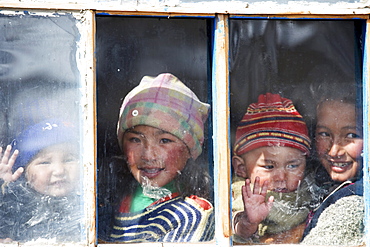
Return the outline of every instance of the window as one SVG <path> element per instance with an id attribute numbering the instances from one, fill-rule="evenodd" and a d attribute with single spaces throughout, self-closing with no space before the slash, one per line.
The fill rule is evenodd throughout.
<path id="1" fill-rule="evenodd" d="M 11 172 L 23 167 L 23 172 L 16 181 L 2 180 L 3 190 L 1 202 L 2 221 L 1 226 L 1 239 L 8 238 L 20 241 L 39 241 L 41 245 L 48 238 L 57 243 L 68 242 L 86 243 L 89 229 L 86 220 L 91 212 L 87 202 L 89 196 L 84 192 L 88 186 L 87 173 L 95 168 L 86 166 L 87 161 L 85 152 L 88 150 L 84 144 L 86 129 L 83 119 L 88 117 L 86 111 L 93 107 L 86 106 L 86 95 L 88 87 L 84 86 L 84 74 L 87 69 L 82 64 L 85 59 L 82 54 L 87 50 L 86 28 L 80 19 L 82 15 L 67 13 L 32 13 L 24 11 L 24 13 L 4 12 L 0 15 L 1 25 L 1 103 L 3 107 L 1 118 L 3 123 L 1 128 L 2 146 L 12 145 L 12 152 L 19 149 L 19 154 Z"/>
<path id="2" fill-rule="evenodd" d="M 233 174 L 232 159 L 237 124 L 243 116 L 249 104 L 256 101 L 259 94 L 268 92 L 281 94 L 291 99 L 306 122 L 312 139 L 315 128 L 315 101 L 320 95 L 330 91 L 339 92 L 355 88 L 359 106 L 362 110 L 364 149 L 365 231 L 368 227 L 368 160 L 367 96 L 368 86 L 367 66 L 368 11 L 364 2 L 343 2 L 307 3 L 313 9 L 312 13 L 307 12 L 307 6 L 301 3 L 289 7 L 286 2 L 270 2 L 276 9 L 260 10 L 267 3 L 254 1 L 248 3 L 230 2 L 229 7 L 217 2 L 213 5 L 195 1 L 159 2 L 98 1 L 91 3 L 80 1 L 73 3 L 60 3 L 36 1 L 32 3 L 2 4 L 0 15 L 0 69 L 1 103 L 4 109 L 0 115 L 2 122 L 0 132 L 2 147 L 19 142 L 19 134 L 24 132 L 27 126 L 46 120 L 47 127 L 54 127 L 50 120 L 67 118 L 77 131 L 73 136 L 79 162 L 78 167 L 76 200 L 73 204 L 74 225 L 64 228 L 67 232 L 45 236 L 48 240 L 39 240 L 41 245 L 71 243 L 67 237 L 77 236 L 73 240 L 80 246 L 104 246 L 121 244 L 104 241 L 109 233 L 105 227 L 111 219 L 112 207 L 121 203 L 123 186 L 122 154 L 116 135 L 120 107 L 126 94 L 139 84 L 144 76 L 154 76 L 168 72 L 176 76 L 194 92 L 201 101 L 211 105 L 211 110 L 205 125 L 203 151 L 199 158 L 199 163 L 210 175 L 212 183 L 207 188 L 210 192 L 209 200 L 214 206 L 215 235 L 212 240 L 204 242 L 197 241 L 196 245 L 219 246 L 232 246 L 232 233 L 231 186 Z M 17 233 L 21 242 L 31 240 L 25 234 Z M 10 206 L 0 202 L 0 213 Z M 170 241 L 157 246 L 173 246 Z M 325 9 L 323 5 L 333 6 Z M 365 243 L 370 243 L 366 236 Z"/>

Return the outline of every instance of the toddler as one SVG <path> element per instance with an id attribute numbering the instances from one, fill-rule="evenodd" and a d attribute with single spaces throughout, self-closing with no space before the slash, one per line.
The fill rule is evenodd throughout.
<path id="1" fill-rule="evenodd" d="M 0 181 L 2 188 L 0 195 L 0 239 L 4 239 L 24 242 L 39 239 L 55 239 L 59 241 L 79 241 L 81 237 L 82 208 L 80 208 L 79 183 L 79 151 L 78 144 L 79 136 L 77 130 L 71 123 L 53 119 L 48 119 L 28 128 L 15 139 L 12 146 L 8 145 L 1 160 L 0 167 Z M 13 148 L 14 153 L 10 155 Z"/>
<path id="2" fill-rule="evenodd" d="M 161 74 L 156 77 L 145 76 L 137 87 L 132 90 L 124 99 L 119 115 L 118 130 L 118 141 L 129 170 L 124 179 L 127 185 L 119 208 L 114 218 L 114 224 L 109 241 L 130 242 L 194 242 L 212 240 L 214 232 L 213 205 L 205 199 L 210 186 L 208 176 L 195 161 L 201 153 L 204 139 L 204 124 L 208 116 L 209 105 L 201 102 L 194 93 L 172 74 Z"/>
<path id="3" fill-rule="evenodd" d="M 237 176 L 234 180 L 232 187 L 233 191 L 233 210 L 234 242 L 285 243 L 298 243 L 304 230 L 304 223 L 310 210 L 311 195 L 308 188 L 311 184 L 305 176 L 306 159 L 310 151 L 310 141 L 306 125 L 301 116 L 296 110 L 292 102 L 288 99 L 280 97 L 280 95 L 267 93 L 266 95 L 260 95 L 257 103 L 251 104 L 237 128 L 232 165 Z"/>

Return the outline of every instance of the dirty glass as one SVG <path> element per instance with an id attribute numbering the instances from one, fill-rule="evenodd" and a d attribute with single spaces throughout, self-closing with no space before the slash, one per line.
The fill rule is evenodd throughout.
<path id="1" fill-rule="evenodd" d="M 210 173 L 212 169 L 209 107 L 210 97 L 210 34 L 211 19 L 196 19 L 144 17 L 98 16 L 96 36 L 97 58 L 97 96 L 98 192 L 98 237 L 100 242 L 195 242 L 213 239 L 214 227 L 211 180 Z"/>
<path id="2" fill-rule="evenodd" d="M 361 100 L 362 84 L 363 20 L 276 20 L 230 19 L 230 96 L 232 145 L 234 149 L 232 161 L 233 167 L 233 209 L 234 243 L 303 243 L 311 245 L 361 245 L 363 241 L 364 226 L 363 222 L 364 210 L 362 194 L 362 105 Z M 241 186 L 247 178 L 251 180 L 250 190 L 244 205 L 241 199 Z M 241 227 L 244 222 L 243 215 L 251 216 L 247 219 L 257 226 L 246 231 Z M 268 180 L 267 193 L 252 189 Z M 266 208 L 256 207 L 251 208 L 258 198 Z M 271 195 L 275 196 L 273 204 L 267 199 Z M 332 190 L 337 192 L 329 195 Z"/>
<path id="3" fill-rule="evenodd" d="M 0 242 L 19 242 L 38 241 L 37 243 L 81 242 L 84 238 L 83 227 L 84 217 L 81 182 L 82 181 L 79 126 L 80 118 L 79 101 L 81 97 L 80 90 L 79 73 L 77 69 L 76 58 L 77 43 L 79 39 L 79 33 L 76 27 L 77 22 L 72 15 L 55 13 L 38 15 L 27 11 L 14 13 L 2 11 L 0 17 L 0 98 L 1 109 L 0 141 L 2 149 L 0 167 L 0 181 L 2 188 L 0 195 Z"/>

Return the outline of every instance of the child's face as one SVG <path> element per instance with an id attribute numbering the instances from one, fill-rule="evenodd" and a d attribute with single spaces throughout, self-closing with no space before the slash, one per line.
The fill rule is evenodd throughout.
<path id="1" fill-rule="evenodd" d="M 35 190 L 43 194 L 53 196 L 65 196 L 76 189 L 77 183 L 79 179 L 79 165 L 77 152 L 74 145 L 62 144 L 58 144 L 46 148 L 40 151 L 26 167 L 26 179 Z"/>
<path id="2" fill-rule="evenodd" d="M 338 101 L 323 102 L 318 108 L 317 115 L 317 123 L 315 135 L 315 138 L 318 155 L 321 163 L 325 168 L 333 180 L 338 181 L 345 181 L 355 176 L 360 166 L 361 155 L 363 148 L 363 141 L 361 128 L 356 125 L 356 118 L 355 107 L 353 104 L 345 103 Z"/>
<path id="3" fill-rule="evenodd" d="M 137 181 L 141 183 L 143 182 L 143 177 L 148 178 L 152 185 L 155 186 L 161 187 L 172 181 L 184 168 L 187 161 L 190 157 L 189 151 L 186 145 L 180 139 L 169 133 L 154 127 L 139 125 L 129 130 L 124 134 L 123 141 L 123 151 L 127 159 L 131 172 Z"/>
<path id="4" fill-rule="evenodd" d="M 233 156 L 233 164 L 236 169 L 239 176 L 252 179 L 251 180 L 253 184 L 256 177 L 259 177 L 261 185 L 265 181 L 269 181 L 269 185 L 268 189 L 277 192 L 292 192 L 296 190 L 300 182 L 304 178 L 304 174 L 306 163 L 306 157 L 303 152 L 295 148 L 276 146 L 269 147 L 261 147 L 250 151 L 240 156 Z"/>

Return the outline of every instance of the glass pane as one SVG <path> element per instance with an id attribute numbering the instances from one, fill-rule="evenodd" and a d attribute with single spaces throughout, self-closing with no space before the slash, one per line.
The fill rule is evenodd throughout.
<path id="1" fill-rule="evenodd" d="M 209 106 L 205 103 L 211 101 L 208 87 L 210 63 L 209 58 L 209 29 L 212 21 L 205 19 L 182 19 L 97 16 L 97 59 L 98 161 L 98 236 L 100 241 L 127 242 L 198 242 L 212 239 L 214 231 L 211 179 L 209 174 L 212 170 L 210 121 L 208 116 Z M 121 121 L 117 138 L 117 124 L 119 117 Z"/>
<path id="2" fill-rule="evenodd" d="M 235 243 L 245 242 L 264 243 L 303 243 L 311 245 L 359 245 L 363 244 L 364 225 L 363 221 L 364 211 L 362 192 L 362 158 L 361 154 L 363 146 L 362 127 L 362 33 L 364 22 L 360 20 L 267 20 L 233 19 L 230 22 L 230 81 L 231 133 L 234 152 L 232 160 L 234 172 L 233 183 L 233 221 L 235 232 L 234 239 Z M 263 186 L 268 192 L 247 190 L 268 180 L 268 185 Z M 242 201 L 241 188 L 249 178 L 246 188 L 245 206 Z M 274 196 L 274 203 L 270 201 L 270 195 Z M 244 224 L 254 224 L 247 229 Z"/>
<path id="3" fill-rule="evenodd" d="M 3 158 L 0 164 L 0 179 L 2 187 L 0 203 L 0 242 L 19 241 L 19 242 L 36 241 L 48 243 L 61 242 L 79 242 L 84 239 L 83 226 L 84 219 L 82 186 L 82 166 L 80 150 L 80 97 L 80 84 L 76 61 L 76 45 L 79 38 L 76 19 L 71 14 L 47 14 L 39 15 L 26 13 L 22 14 L 1 13 L 0 19 L 0 101 L 2 108 L 0 115 L 1 121 L 0 133 Z"/>

